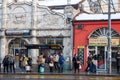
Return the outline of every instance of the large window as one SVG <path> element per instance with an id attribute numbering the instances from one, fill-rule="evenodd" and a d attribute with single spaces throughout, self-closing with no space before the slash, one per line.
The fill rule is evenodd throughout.
<path id="1" fill-rule="evenodd" d="M 39 38 L 40 44 L 58 44 L 63 45 L 63 38 Z"/>

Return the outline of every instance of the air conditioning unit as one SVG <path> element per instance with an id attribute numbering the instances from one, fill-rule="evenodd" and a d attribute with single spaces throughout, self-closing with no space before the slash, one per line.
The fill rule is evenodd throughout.
<path id="1" fill-rule="evenodd" d="M 83 29 L 84 25 L 83 24 L 79 24 L 75 26 L 77 27 L 75 28 L 82 29 Z"/>

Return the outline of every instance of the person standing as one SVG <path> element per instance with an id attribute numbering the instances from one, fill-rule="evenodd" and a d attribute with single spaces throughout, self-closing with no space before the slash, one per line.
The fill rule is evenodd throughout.
<path id="1" fill-rule="evenodd" d="M 88 71 L 92 72 L 93 70 L 93 62 L 92 61 L 93 57 L 91 53 L 90 52 L 87 60 L 87 67 L 85 71 L 88 72 Z"/>
<path id="2" fill-rule="evenodd" d="M 78 58 L 77 54 L 75 54 L 72 60 L 73 61 L 74 73 L 76 73 L 77 69 L 79 74 L 79 69 L 80 63 L 79 56 Z"/>
<path id="3" fill-rule="evenodd" d="M 65 59 L 62 53 L 61 52 L 59 57 L 58 64 L 59 68 L 58 72 L 62 73 L 63 71 L 63 70 Z"/>
<path id="4" fill-rule="evenodd" d="M 15 64 L 14 66 L 15 62 L 15 57 L 13 55 L 9 55 L 8 59 L 9 63 L 10 72 L 14 71 L 13 72 L 15 73 Z"/>
<path id="5" fill-rule="evenodd" d="M 3 66 L 3 71 L 8 73 L 9 72 L 8 69 L 9 62 L 8 61 L 8 55 L 6 55 L 3 60 L 2 62 Z"/>
<path id="6" fill-rule="evenodd" d="M 53 72 L 54 63 L 53 58 L 52 54 L 51 56 L 50 54 L 49 65 L 50 72 Z"/>
<path id="7" fill-rule="evenodd" d="M 2 63 L 2 59 L 0 57 L 0 73 L 1 71 Z"/>
<path id="8" fill-rule="evenodd" d="M 120 69 L 120 51 L 118 51 L 116 57 L 117 70 L 117 73 L 120 73 L 119 71 Z"/>
<path id="9" fill-rule="evenodd" d="M 55 70 L 58 70 L 58 64 L 59 56 L 56 52 L 53 57 Z"/>
<path id="10" fill-rule="evenodd" d="M 44 55 L 40 55 L 39 57 L 38 55 L 38 61 L 37 59 L 38 67 L 38 72 L 44 72 L 45 59 L 43 56 Z"/>
<path id="11" fill-rule="evenodd" d="M 26 55 L 22 55 L 24 56 L 20 58 L 22 59 L 20 59 L 21 61 L 21 65 L 23 73 L 24 72 L 26 72 L 26 69 L 25 68 L 28 64 L 27 60 L 28 62 L 28 57 L 27 59 Z"/>
<path id="12" fill-rule="evenodd" d="M 32 57 L 30 56 L 28 56 L 28 61 L 27 59 L 28 66 L 27 64 L 28 70 L 30 73 L 32 69 Z"/>

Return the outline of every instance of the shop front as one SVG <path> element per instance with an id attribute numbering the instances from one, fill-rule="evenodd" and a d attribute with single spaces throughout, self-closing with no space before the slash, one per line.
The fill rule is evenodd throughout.
<path id="1" fill-rule="evenodd" d="M 93 60 L 93 62 L 96 66 L 97 71 L 103 71 L 107 70 L 107 58 L 108 54 L 107 50 L 108 46 L 108 27 L 107 27 L 108 25 L 107 20 L 101 19 L 103 20 L 98 20 L 94 19 L 94 20 L 89 19 L 89 16 L 87 20 L 83 19 L 82 21 L 82 19 L 78 20 L 78 18 L 78 17 L 82 18 L 83 16 L 78 15 L 75 19 L 77 19 L 73 21 L 73 54 L 77 53 L 80 54 L 82 65 L 82 70 L 84 71 L 86 69 L 87 63 L 87 58 L 90 52 L 91 53 L 92 53 L 94 57 Z M 115 70 L 116 68 L 116 59 L 115 57 L 118 50 L 118 46 L 120 45 L 120 27 L 119 29 L 120 24 L 120 20 L 116 20 L 112 19 L 111 22 L 111 53 L 112 59 L 111 57 L 112 63 L 112 70 Z M 81 50 L 84 52 L 80 53 L 80 51 Z M 92 16 L 93 18 L 93 15 Z"/>
<path id="2" fill-rule="evenodd" d="M 92 39 L 94 38 L 89 38 L 88 52 L 93 54 L 95 57 L 93 58 L 93 62 L 97 67 L 97 71 L 107 71 L 107 58 L 108 54 L 107 53 L 107 48 L 108 42 L 107 38 L 97 38 L 99 39 L 96 38 Z M 111 51 L 112 55 L 111 54 L 112 58 L 112 69 L 116 69 L 115 64 L 116 66 L 115 62 L 116 64 L 116 59 L 115 59 L 117 51 L 118 51 L 119 39 L 119 38 L 114 39 L 113 37 L 111 40 L 111 46 L 112 44 L 111 49 L 112 53 Z"/>

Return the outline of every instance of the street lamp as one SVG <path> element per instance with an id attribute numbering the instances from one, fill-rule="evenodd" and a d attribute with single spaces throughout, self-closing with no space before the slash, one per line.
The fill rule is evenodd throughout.
<path id="1" fill-rule="evenodd" d="M 108 0 L 108 58 L 107 56 L 108 64 L 108 73 L 111 73 L 111 15 L 110 4 L 110 0 Z"/>

